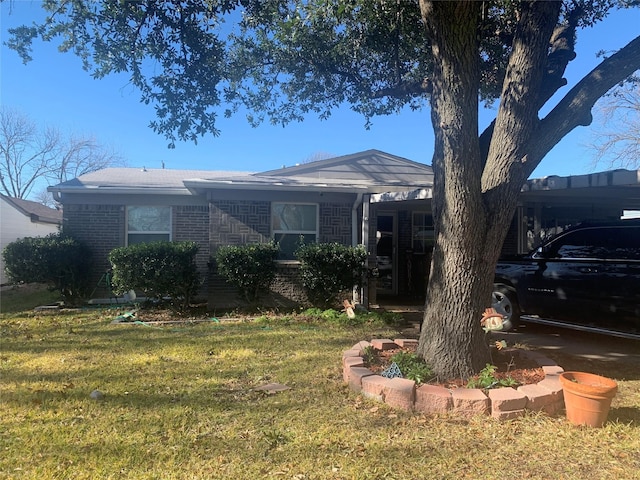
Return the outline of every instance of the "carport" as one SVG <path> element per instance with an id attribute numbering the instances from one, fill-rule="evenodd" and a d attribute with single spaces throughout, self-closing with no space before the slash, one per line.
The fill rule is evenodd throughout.
<path id="1" fill-rule="evenodd" d="M 530 180 L 525 184 L 514 221 L 517 235 L 511 235 L 511 239 L 517 238 L 517 245 L 509 245 L 505 241 L 505 249 L 510 253 L 525 253 L 536 247 L 543 239 L 560 232 L 569 226 L 585 221 L 612 220 L 620 219 L 625 213 L 640 212 L 640 170 L 629 170 L 621 169 L 590 174 L 561 177 L 553 176 Z"/>
<path id="2" fill-rule="evenodd" d="M 590 174 L 569 176 L 551 176 L 529 180 L 525 185 L 511 226 L 503 247 L 503 255 L 527 253 L 539 245 L 542 240 L 580 222 L 620 219 L 626 212 L 640 212 L 640 170 L 627 170 L 621 169 Z M 430 258 L 429 249 L 433 244 L 433 226 L 431 214 L 432 187 L 371 195 L 370 228 L 370 245 L 374 246 L 385 237 L 391 238 L 390 253 L 381 254 L 370 248 L 378 261 L 384 260 L 384 278 L 378 280 L 378 293 L 415 301 L 423 298 L 428 275 Z"/>

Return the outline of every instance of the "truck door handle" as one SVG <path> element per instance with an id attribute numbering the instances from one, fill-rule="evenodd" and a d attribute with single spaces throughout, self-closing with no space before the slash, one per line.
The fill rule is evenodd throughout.
<path id="1" fill-rule="evenodd" d="M 580 269 L 579 267 L 579 272 L 584 273 L 596 273 L 599 271 L 595 268 L 585 267 L 581 267 Z"/>

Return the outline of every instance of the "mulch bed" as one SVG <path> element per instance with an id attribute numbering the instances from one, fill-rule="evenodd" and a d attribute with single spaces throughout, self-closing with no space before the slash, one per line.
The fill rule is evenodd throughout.
<path id="1" fill-rule="evenodd" d="M 491 352 L 492 362 L 497 368 L 494 375 L 496 379 L 500 379 L 511 378 L 516 381 L 518 386 L 538 383 L 545 379 L 545 373 L 538 363 L 533 360 L 518 354 L 518 351 L 513 349 L 505 349 L 499 350 L 492 348 Z M 407 347 L 385 350 L 375 350 L 376 356 L 374 361 L 366 367 L 375 373 L 379 374 L 391 365 L 391 357 L 395 354 L 402 351 L 407 352 L 416 352 L 416 346 L 407 346 Z M 441 386 L 447 388 L 464 388 L 468 384 L 470 379 L 454 378 L 441 382 L 432 381 L 427 383 L 434 385 Z"/>

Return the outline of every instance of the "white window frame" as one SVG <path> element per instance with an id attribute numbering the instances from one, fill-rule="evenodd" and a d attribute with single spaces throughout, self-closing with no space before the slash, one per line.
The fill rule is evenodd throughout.
<path id="1" fill-rule="evenodd" d="M 277 202 L 271 202 L 270 226 L 271 228 L 271 238 L 275 240 L 277 235 L 314 235 L 316 244 L 319 240 L 319 204 L 315 203 L 290 201 L 279 201 Z M 278 205 L 315 206 L 315 230 L 287 230 L 274 228 L 274 217 L 275 207 Z M 293 262 L 298 263 L 295 259 L 280 259 L 279 262 Z"/>
<path id="2" fill-rule="evenodd" d="M 167 241 L 172 241 L 172 207 L 164 205 L 127 205 L 125 209 L 125 245 L 129 245 L 129 241 L 130 235 L 167 235 Z M 146 231 L 129 231 L 129 221 L 130 209 L 133 208 L 167 208 L 169 212 L 169 221 L 168 230 Z"/>

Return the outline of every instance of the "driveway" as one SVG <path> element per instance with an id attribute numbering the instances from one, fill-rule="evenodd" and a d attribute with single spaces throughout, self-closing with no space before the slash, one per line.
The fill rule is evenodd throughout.
<path id="1" fill-rule="evenodd" d="M 619 362 L 632 364 L 640 368 L 640 341 L 620 338 L 616 337 L 573 330 L 564 328 L 528 323 L 523 323 L 515 332 L 499 332 L 492 334 L 492 338 L 504 339 L 510 347 L 519 343 L 531 347 L 542 352 L 559 353 L 583 359 L 607 362 Z"/>
<path id="2" fill-rule="evenodd" d="M 567 370 L 572 369 L 582 369 L 607 370 L 611 368 L 621 367 L 626 371 L 637 371 L 636 377 L 640 377 L 640 341 L 568 329 L 560 327 L 531 323 L 522 323 L 516 331 L 510 332 L 498 332 L 492 333 L 490 339 L 495 340 L 505 340 L 510 347 L 517 346 L 534 349 L 555 359 Z M 402 315 L 412 327 L 403 330 L 403 334 L 414 337 L 419 336 L 419 326 L 422 316 L 422 307 L 417 305 L 394 305 L 386 304 L 383 309 L 403 314 Z"/>

